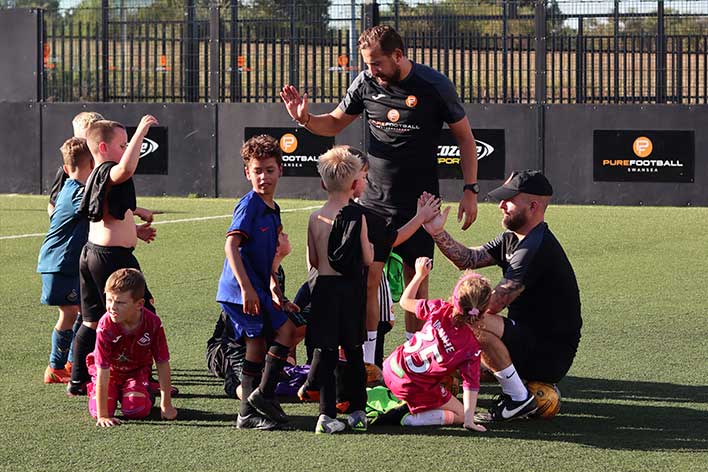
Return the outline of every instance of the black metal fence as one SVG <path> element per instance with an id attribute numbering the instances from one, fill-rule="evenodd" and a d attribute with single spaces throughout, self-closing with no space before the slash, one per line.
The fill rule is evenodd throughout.
<path id="1" fill-rule="evenodd" d="M 45 11 L 43 95 L 44 101 L 275 102 L 282 84 L 292 83 L 307 91 L 311 100 L 318 102 L 338 101 L 362 66 L 355 45 L 361 28 L 378 22 L 394 25 L 404 38 L 409 58 L 436 68 L 451 77 L 465 103 L 708 103 L 708 0 L 477 0 L 404 2 L 396 0 L 374 2 L 335 0 L 199 3 L 194 0 L 157 0 L 141 7 L 102 0 L 102 8 Z"/>

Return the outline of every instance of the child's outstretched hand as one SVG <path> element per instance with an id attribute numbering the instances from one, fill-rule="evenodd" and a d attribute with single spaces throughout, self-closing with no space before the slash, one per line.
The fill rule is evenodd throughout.
<path id="1" fill-rule="evenodd" d="M 121 421 L 116 418 L 112 417 L 101 417 L 97 418 L 96 426 L 101 427 L 111 427 L 116 426 L 121 424 Z"/>
<path id="2" fill-rule="evenodd" d="M 161 418 L 165 420 L 174 420 L 177 416 L 177 410 L 172 405 L 161 408 Z"/>
<path id="3" fill-rule="evenodd" d="M 150 115 L 146 115 L 142 117 L 142 118 L 136 130 L 136 134 L 140 135 L 144 137 L 147 133 L 150 127 L 159 124 L 157 120 L 154 116 Z"/>
<path id="4" fill-rule="evenodd" d="M 442 200 L 433 195 L 425 192 L 418 198 L 417 205 L 416 216 L 420 217 L 424 223 L 428 222 L 440 213 L 440 208 Z"/>
<path id="5" fill-rule="evenodd" d="M 466 423 L 463 425 L 465 429 L 470 430 L 468 431 L 486 432 L 487 430 L 485 426 L 473 422 L 471 423 Z"/>
<path id="6" fill-rule="evenodd" d="M 420 257 L 416 259 L 415 266 L 416 274 L 420 276 L 426 277 L 432 269 L 432 260 L 427 257 Z"/>

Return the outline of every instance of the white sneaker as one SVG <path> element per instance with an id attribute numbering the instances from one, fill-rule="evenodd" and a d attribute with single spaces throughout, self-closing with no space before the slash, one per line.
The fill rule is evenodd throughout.
<path id="1" fill-rule="evenodd" d="M 329 416 L 323 414 L 319 416 L 315 430 L 315 434 L 332 434 L 341 431 L 345 429 L 345 424 L 337 419 L 330 418 Z"/>

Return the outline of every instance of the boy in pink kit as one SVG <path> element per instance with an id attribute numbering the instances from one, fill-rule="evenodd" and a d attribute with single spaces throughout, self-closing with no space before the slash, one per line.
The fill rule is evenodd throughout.
<path id="1" fill-rule="evenodd" d="M 479 387 L 481 349 L 470 324 L 485 311 L 491 296 L 491 289 L 486 279 L 475 273 L 466 273 L 458 281 L 449 302 L 439 299 L 435 300 L 415 299 L 419 286 L 432 269 L 432 260 L 426 257 L 419 257 L 415 264 L 415 275 L 402 294 L 399 304 L 404 309 L 415 313 L 425 324 L 409 341 L 395 349 L 384 363 L 383 373 L 385 383 L 396 397 L 407 402 L 409 413 L 402 418 L 401 424 L 405 426 L 421 426 L 461 424 L 467 429 L 481 432 L 486 431 L 485 427 L 474 422 L 474 417 Z M 459 369 L 463 380 L 463 404 L 441 384 L 444 378 Z"/>
<path id="2" fill-rule="evenodd" d="M 109 277 L 105 285 L 107 311 L 98 323 L 95 350 L 87 356 L 87 363 L 92 382 L 88 385 L 89 411 L 97 421 L 96 426 L 110 427 L 121 423 L 114 415 L 119 401 L 123 415 L 129 419 L 139 419 L 148 416 L 153 406 L 153 399 L 147 390 L 153 359 L 156 363 L 161 395 L 160 407 L 162 419 L 173 420 L 178 413 L 171 403 L 171 374 L 168 348 L 164 331 L 160 318 L 144 306 L 145 280 L 141 272 L 135 269 L 120 269 Z"/>

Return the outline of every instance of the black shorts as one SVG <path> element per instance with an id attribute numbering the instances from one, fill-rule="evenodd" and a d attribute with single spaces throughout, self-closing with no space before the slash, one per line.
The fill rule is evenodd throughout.
<path id="1" fill-rule="evenodd" d="M 550 383 L 557 383 L 565 376 L 572 364 L 575 355 L 575 351 L 562 346 L 556 345 L 545 340 L 539 340 L 530 328 L 520 323 L 504 317 L 504 333 L 501 339 L 509 351 L 513 363 L 521 378 L 527 381 L 540 381 Z"/>
<path id="2" fill-rule="evenodd" d="M 79 269 L 80 275 L 81 314 L 84 321 L 93 322 L 98 322 L 106 312 L 105 297 L 105 283 L 112 273 L 123 268 L 132 268 L 140 270 L 139 264 L 133 253 L 133 248 L 115 247 L 102 246 L 87 242 L 81 253 Z M 152 296 L 146 285 L 145 296 L 145 306 L 155 313 L 154 307 L 150 301 Z"/>
<path id="3" fill-rule="evenodd" d="M 410 267 L 415 267 L 415 260 L 419 257 L 424 257 L 433 258 L 435 245 L 431 236 L 421 227 L 414 235 L 402 244 L 392 250 L 401 257 L 404 263 Z M 407 215 L 402 214 L 392 216 L 392 226 L 399 228 L 406 224 L 415 214 Z"/>
<path id="4" fill-rule="evenodd" d="M 347 348 L 360 347 L 364 342 L 366 333 L 365 326 L 365 283 L 364 279 L 335 276 L 320 275 L 317 279 L 311 298 L 311 308 L 307 326 L 308 345 L 316 348 L 327 349 L 336 349 L 340 346 Z"/>

